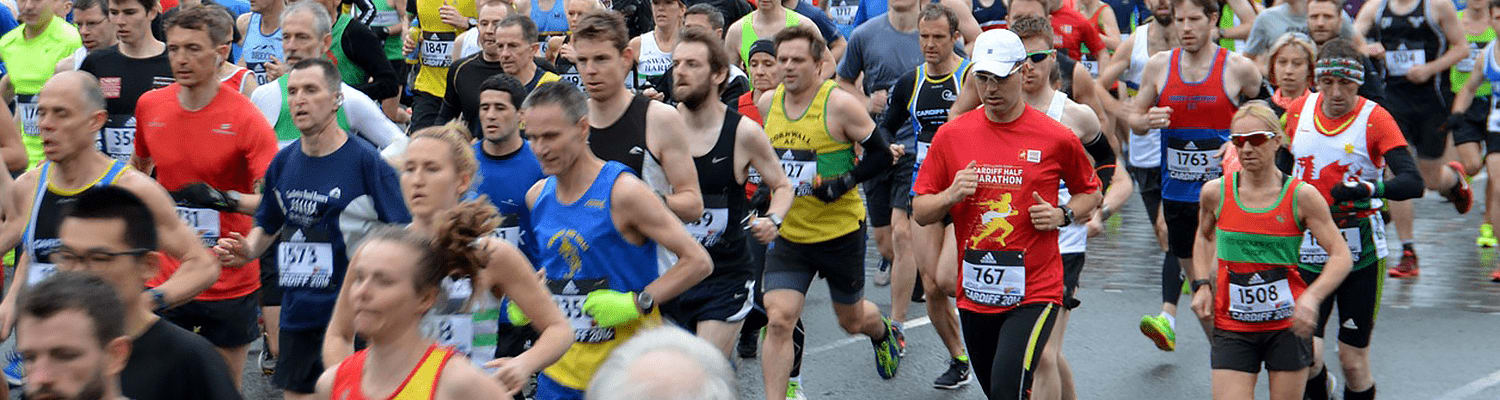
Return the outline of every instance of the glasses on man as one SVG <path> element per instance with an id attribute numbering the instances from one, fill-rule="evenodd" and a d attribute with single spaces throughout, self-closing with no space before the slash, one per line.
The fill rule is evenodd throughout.
<path id="1" fill-rule="evenodd" d="M 92 250 L 84 252 L 79 252 L 69 248 L 64 247 L 59 249 L 48 257 L 48 260 L 55 265 L 62 266 L 81 265 L 89 267 L 108 264 L 122 256 L 142 256 L 152 251 L 151 249 L 137 248 L 116 252 L 101 250 Z"/>
<path id="2" fill-rule="evenodd" d="M 1035 52 L 1029 52 L 1026 56 L 1029 61 L 1033 63 L 1040 63 L 1044 61 L 1056 52 L 1054 48 Z"/>
<path id="3" fill-rule="evenodd" d="M 1003 77 L 987 72 L 976 72 L 974 75 L 977 85 L 980 87 L 994 86 L 1007 81 L 1009 77 L 1014 76 L 1016 72 L 1025 64 L 1017 62 L 1008 73 Z"/>
<path id="4" fill-rule="evenodd" d="M 1234 145 L 1238 147 L 1242 147 L 1247 143 L 1253 146 L 1259 146 L 1276 137 L 1277 133 L 1270 131 L 1255 131 L 1247 133 L 1231 135 L 1231 140 Z"/>

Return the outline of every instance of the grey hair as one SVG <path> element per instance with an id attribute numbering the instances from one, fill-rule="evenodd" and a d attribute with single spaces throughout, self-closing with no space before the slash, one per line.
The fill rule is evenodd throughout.
<path id="1" fill-rule="evenodd" d="M 563 81 L 544 83 L 539 86 L 529 94 L 522 104 L 521 108 L 528 109 L 546 105 L 554 105 L 560 107 L 564 112 L 570 123 L 576 123 L 588 114 L 587 99 L 583 93 L 573 84 Z"/>
<path id="2" fill-rule="evenodd" d="M 292 4 L 282 12 L 281 17 L 283 22 L 290 16 L 303 12 L 311 13 L 315 20 L 314 30 L 319 36 L 331 34 L 331 30 L 333 21 L 325 6 L 314 1 L 310 0 L 303 0 Z"/>
<path id="3" fill-rule="evenodd" d="M 718 30 L 725 29 L 725 20 L 723 14 L 711 5 L 704 3 L 699 3 L 690 7 L 685 11 L 684 15 L 704 15 L 708 20 L 713 29 Z"/>
<path id="4" fill-rule="evenodd" d="M 586 399 L 591 400 L 736 400 L 735 373 L 722 352 L 711 344 L 679 328 L 667 326 L 656 328 L 640 333 L 613 351 L 610 357 L 602 364 L 589 384 Z M 702 371 L 703 379 L 684 385 L 677 382 L 641 382 L 633 372 L 648 372 L 637 368 L 636 363 L 641 357 L 655 353 L 669 353 L 692 361 L 698 365 L 679 366 L 685 371 Z M 662 387 L 670 387 L 673 391 L 666 393 L 660 392 Z"/>

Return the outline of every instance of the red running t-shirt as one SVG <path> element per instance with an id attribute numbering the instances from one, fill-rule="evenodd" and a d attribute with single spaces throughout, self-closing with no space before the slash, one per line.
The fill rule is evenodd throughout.
<path id="1" fill-rule="evenodd" d="M 1105 46 L 1098 28 L 1080 13 L 1071 7 L 1062 7 L 1051 14 L 1050 18 L 1054 31 L 1054 47 L 1060 50 L 1065 50 L 1070 58 L 1074 60 L 1082 60 L 1082 49 L 1086 45 L 1091 54 L 1097 54 L 1104 50 Z"/>
<path id="2" fill-rule="evenodd" d="M 1063 290 L 1062 270 L 1057 231 L 1038 231 L 1033 228 L 1028 210 L 1035 202 L 1032 196 L 1034 192 L 1051 204 L 1057 205 L 1059 183 L 1065 182 L 1071 194 L 1076 195 L 1098 191 L 1099 184 L 1090 161 L 1077 137 L 1067 127 L 1028 106 L 1019 118 L 1009 123 L 996 123 L 989 120 L 982 109 L 968 112 L 939 128 L 915 183 L 915 192 L 919 194 L 937 194 L 949 187 L 956 173 L 975 160 L 979 183 L 976 192 L 950 209 L 959 245 L 958 307 L 962 309 L 982 313 L 1003 313 L 1018 305 L 1037 303 L 1060 303 Z"/>
<path id="3" fill-rule="evenodd" d="M 222 87 L 208 106 L 196 111 L 183 110 L 176 99 L 181 85 L 173 84 L 141 95 L 136 109 L 137 129 L 134 146 L 136 156 L 154 161 L 157 181 L 170 192 L 191 183 L 202 182 L 220 190 L 255 194 L 259 182 L 278 148 L 274 132 L 255 106 L 241 94 Z M 254 224 L 250 215 L 191 208 L 177 207 L 178 214 L 208 244 L 231 232 L 247 234 Z M 194 299 L 200 300 L 222 300 L 243 297 L 256 291 L 260 286 L 258 262 L 253 261 L 243 267 L 223 269 L 217 282 Z M 146 284 L 152 287 L 159 285 L 174 273 L 180 263 L 164 255 L 160 273 Z"/>

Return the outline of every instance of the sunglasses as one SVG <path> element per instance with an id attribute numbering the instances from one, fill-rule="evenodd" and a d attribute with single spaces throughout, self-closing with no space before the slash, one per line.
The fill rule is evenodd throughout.
<path id="1" fill-rule="evenodd" d="M 1041 63 L 1054 54 L 1055 54 L 1056 50 L 1054 49 L 1045 50 L 1034 52 L 1030 52 L 1026 54 L 1028 60 L 1033 63 Z"/>
<path id="2" fill-rule="evenodd" d="M 1238 147 L 1242 147 L 1247 143 L 1253 146 L 1259 146 L 1276 137 L 1277 133 L 1270 131 L 1255 131 L 1247 133 L 1231 135 L 1231 140 L 1234 145 Z"/>
<path id="3" fill-rule="evenodd" d="M 1021 67 L 1024 63 L 1017 63 L 1012 68 L 1007 74 L 1007 75 L 1003 77 L 987 72 L 976 72 L 974 75 L 977 84 L 982 87 L 986 86 L 997 85 L 1008 80 L 1009 77 L 1015 76 L 1015 74 Z"/>

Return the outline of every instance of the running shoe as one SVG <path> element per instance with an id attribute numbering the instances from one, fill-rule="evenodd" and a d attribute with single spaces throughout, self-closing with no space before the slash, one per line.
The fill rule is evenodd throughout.
<path id="1" fill-rule="evenodd" d="M 786 400 L 805 400 L 806 397 L 798 382 L 795 380 L 789 380 L 787 385 Z"/>
<path id="2" fill-rule="evenodd" d="M 922 285 L 920 281 L 920 275 L 913 289 L 911 298 L 911 302 L 916 303 L 925 303 L 925 290 Z"/>
<path id="3" fill-rule="evenodd" d="M 969 363 L 955 359 L 950 359 L 950 365 L 946 371 L 932 383 L 935 388 L 949 390 L 958 389 L 972 380 L 971 371 Z"/>
<path id="4" fill-rule="evenodd" d="M 1500 266 L 1497 266 L 1495 270 L 1490 274 L 1490 281 L 1500 283 Z"/>
<path id="5" fill-rule="evenodd" d="M 901 356 L 904 350 L 897 333 L 890 320 L 883 317 L 881 318 L 887 332 L 884 339 L 877 342 L 872 339 L 872 344 L 874 348 L 875 360 L 877 372 L 882 379 L 890 380 L 895 377 L 900 364 Z"/>
<path id="6" fill-rule="evenodd" d="M 892 321 L 891 326 L 898 342 L 900 351 L 898 355 L 904 357 L 906 353 L 906 339 L 904 335 L 904 328 L 900 321 Z"/>
<path id="7" fill-rule="evenodd" d="M 890 268 L 891 264 L 891 260 L 882 259 L 879 264 L 875 275 L 874 276 L 873 283 L 878 287 L 883 287 L 890 284 L 891 276 Z"/>
<path id="8" fill-rule="evenodd" d="M 1447 193 L 1442 194 L 1445 198 L 1453 203 L 1456 211 L 1460 214 L 1465 214 L 1471 209 L 1473 202 L 1473 193 L 1467 180 L 1463 179 L 1459 179 L 1457 185 Z M 1454 170 L 1461 177 L 1465 176 L 1463 166 L 1456 161 L 1448 162 L 1448 166 Z"/>
<path id="9" fill-rule="evenodd" d="M 1476 245 L 1483 248 L 1492 248 L 1497 246 L 1497 240 L 1493 233 L 1492 225 L 1488 223 L 1483 223 L 1479 229 L 1479 235 L 1475 241 Z"/>
<path id="10" fill-rule="evenodd" d="M 262 347 L 260 354 L 257 358 L 258 367 L 259 367 L 264 376 L 270 376 L 274 374 L 277 361 L 276 357 L 271 354 L 265 337 L 263 335 L 262 342 Z"/>
<path id="11" fill-rule="evenodd" d="M 1395 278 L 1404 278 L 1415 277 L 1420 274 L 1420 270 L 1418 258 L 1414 250 L 1410 249 L 1404 249 L 1399 264 L 1395 267 L 1388 269 L 1388 276 Z"/>
<path id="12" fill-rule="evenodd" d="M 1170 352 L 1175 350 L 1175 333 L 1171 325 L 1164 317 L 1157 315 L 1144 315 L 1141 319 L 1139 325 L 1139 330 L 1161 350 Z"/>
<path id="13" fill-rule="evenodd" d="M 12 387 L 20 387 L 24 382 L 24 374 L 23 359 L 19 353 L 12 349 L 6 353 L 6 364 L 3 368 L 3 372 L 6 382 Z"/>
<path id="14" fill-rule="evenodd" d="M 758 350 L 758 343 L 759 335 L 747 335 L 741 334 L 736 347 L 737 355 L 741 358 L 751 359 L 756 358 Z"/>

